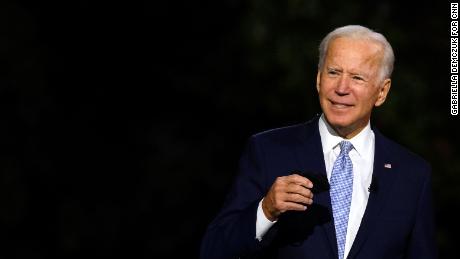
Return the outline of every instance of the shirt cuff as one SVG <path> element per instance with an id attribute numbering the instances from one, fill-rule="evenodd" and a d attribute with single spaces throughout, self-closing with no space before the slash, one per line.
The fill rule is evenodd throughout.
<path id="1" fill-rule="evenodd" d="M 263 198 L 259 203 L 257 211 L 256 228 L 256 239 L 260 241 L 261 241 L 263 237 L 266 233 L 277 221 L 270 221 L 265 215 L 262 208 L 262 204 Z"/>

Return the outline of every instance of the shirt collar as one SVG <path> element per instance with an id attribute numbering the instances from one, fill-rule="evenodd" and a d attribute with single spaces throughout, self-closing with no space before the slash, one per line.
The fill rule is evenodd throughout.
<path id="1" fill-rule="evenodd" d="M 323 151 L 325 153 L 330 151 L 334 149 L 341 141 L 346 140 L 351 142 L 354 148 L 361 157 L 368 153 L 368 149 L 372 147 L 368 144 L 372 141 L 373 132 L 370 126 L 370 121 L 357 135 L 350 139 L 345 139 L 339 136 L 326 120 L 323 113 L 318 122 Z"/>

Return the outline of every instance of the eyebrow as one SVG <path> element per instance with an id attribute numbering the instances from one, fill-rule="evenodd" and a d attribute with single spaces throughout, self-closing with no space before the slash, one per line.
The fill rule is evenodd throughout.
<path id="1" fill-rule="evenodd" d="M 338 71 L 342 72 L 343 70 L 343 69 L 331 67 L 327 67 L 325 68 L 329 71 L 334 70 L 334 71 Z"/>
<path id="2" fill-rule="evenodd" d="M 351 75 L 352 76 L 359 76 L 366 80 L 367 81 L 369 77 L 367 74 L 359 72 L 349 72 L 347 73 Z M 327 71 L 334 71 L 343 72 L 343 69 L 329 66 L 330 67 L 326 67 Z"/>

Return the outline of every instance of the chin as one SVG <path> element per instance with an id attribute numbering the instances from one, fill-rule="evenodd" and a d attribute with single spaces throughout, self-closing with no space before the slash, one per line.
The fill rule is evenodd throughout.
<path id="1" fill-rule="evenodd" d="M 329 124 L 334 128 L 338 128 L 340 129 L 350 127 L 353 123 L 353 121 L 350 115 L 348 114 L 341 114 L 329 113 L 325 113 L 326 118 Z"/>

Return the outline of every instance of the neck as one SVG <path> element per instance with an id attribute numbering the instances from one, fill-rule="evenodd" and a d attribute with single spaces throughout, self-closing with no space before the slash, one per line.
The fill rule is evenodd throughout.
<path id="1" fill-rule="evenodd" d="M 324 116 L 324 120 L 329 127 L 339 136 L 345 139 L 350 139 L 354 137 L 360 133 L 367 125 L 369 122 L 370 118 L 363 123 L 357 123 L 350 125 L 342 127 L 343 126 L 333 125 L 327 120 L 326 116 Z"/>
<path id="2" fill-rule="evenodd" d="M 364 129 L 367 124 L 357 128 L 347 127 L 341 127 L 331 126 L 339 136 L 345 139 L 350 139 L 357 135 Z"/>

